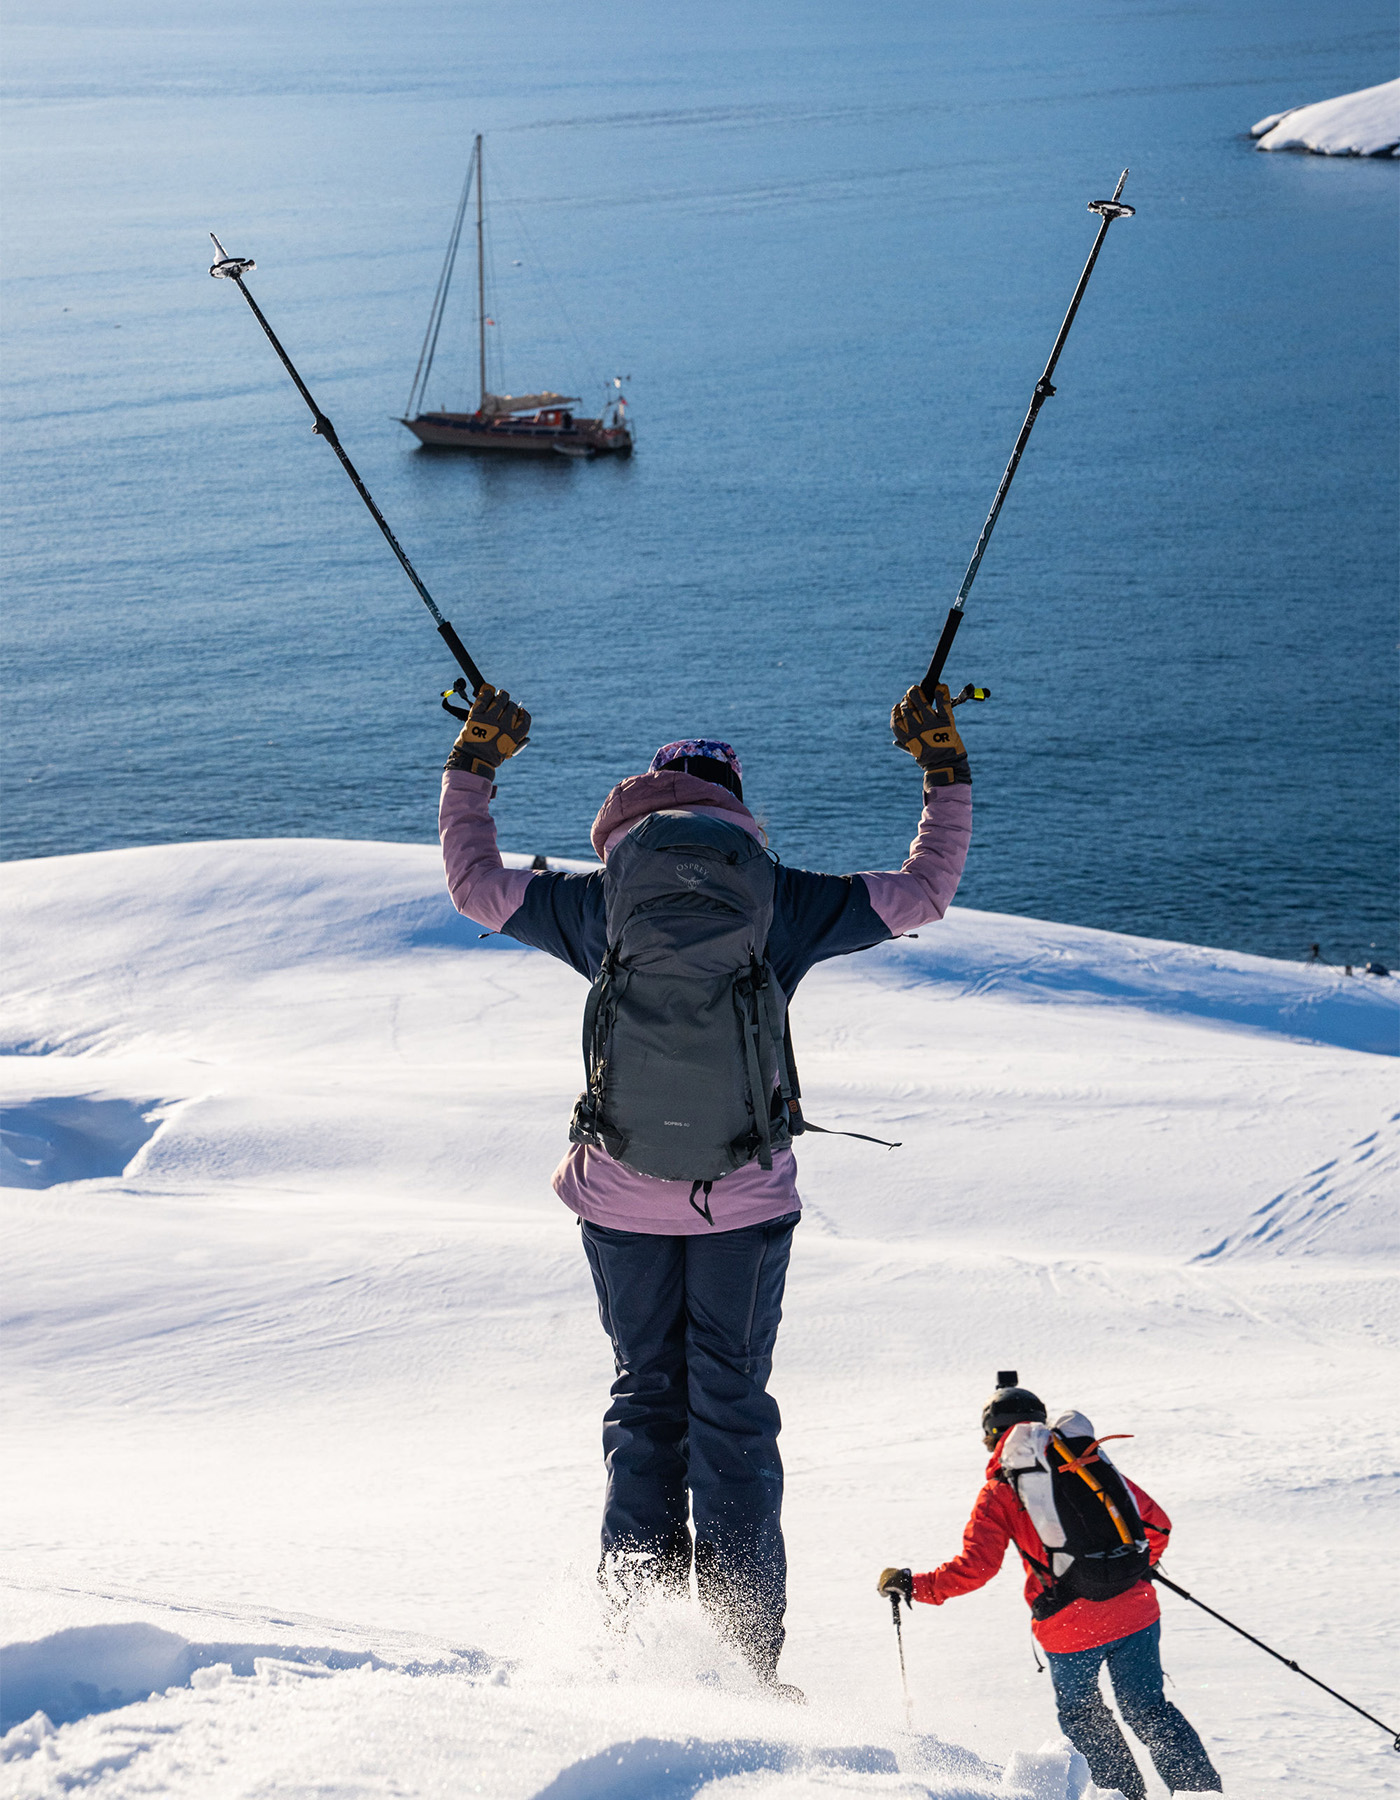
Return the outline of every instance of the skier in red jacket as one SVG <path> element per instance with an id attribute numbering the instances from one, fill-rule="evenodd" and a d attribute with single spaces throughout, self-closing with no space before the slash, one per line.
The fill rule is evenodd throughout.
<path id="1" fill-rule="evenodd" d="M 1099 1692 L 1099 1670 L 1106 1662 L 1122 1717 L 1147 1748 L 1159 1775 L 1171 1792 L 1220 1792 L 1221 1782 L 1191 1724 L 1164 1696 L 1159 1644 L 1160 1611 L 1150 1578 L 1141 1579 L 1107 1599 L 1076 1598 L 1059 1605 L 1047 1600 L 1054 1562 L 1002 1462 L 1001 1451 L 1011 1429 L 1022 1421 L 1046 1423 L 1046 1407 L 1031 1391 L 1015 1385 L 1014 1372 L 989 1400 L 982 1414 L 983 1441 L 992 1456 L 965 1532 L 961 1554 L 928 1573 L 914 1574 L 907 1568 L 886 1568 L 877 1583 L 881 1594 L 936 1605 L 983 1586 L 1000 1571 L 1008 1545 L 1014 1543 L 1026 1571 L 1025 1599 L 1033 1609 L 1032 1631 L 1050 1666 L 1061 1730 L 1087 1762 L 1096 1785 L 1121 1790 L 1128 1800 L 1145 1800 L 1146 1786 L 1121 1731 Z M 1163 1554 L 1172 1525 L 1166 1513 L 1143 1489 L 1122 1478 L 1141 1520 L 1151 1565 Z"/>

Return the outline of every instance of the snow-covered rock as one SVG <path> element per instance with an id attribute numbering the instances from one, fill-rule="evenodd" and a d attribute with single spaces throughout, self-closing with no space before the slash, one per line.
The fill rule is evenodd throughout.
<path id="1" fill-rule="evenodd" d="M 1396 156 L 1400 151 L 1400 78 L 1366 89 L 1269 115 L 1250 128 L 1260 150 L 1304 150 L 1322 154 L 1345 156 Z"/>

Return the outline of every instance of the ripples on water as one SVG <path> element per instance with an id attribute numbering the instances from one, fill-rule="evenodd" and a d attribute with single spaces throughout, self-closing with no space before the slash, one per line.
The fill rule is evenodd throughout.
<path id="1" fill-rule="evenodd" d="M 236 294 L 205 277 L 209 228 L 261 265 L 251 283 L 428 583 L 488 674 L 532 707 L 535 741 L 501 784 L 503 841 L 577 856 L 601 793 L 671 736 L 719 732 L 739 745 L 749 793 L 786 861 L 845 869 L 897 862 L 917 814 L 917 777 L 887 742 L 888 706 L 922 672 L 1094 230 L 1085 208 L 1128 162 L 1136 219 L 1114 228 L 972 600 L 949 676 L 987 682 L 996 697 L 965 724 L 976 775 L 977 836 L 960 898 L 968 904 L 1288 956 L 1394 960 L 1395 164 L 1256 154 L 1243 134 L 1259 116 L 1393 74 L 1390 8 L 1238 4 L 1210 8 L 854 5 L 468 9 L 439 3 L 393 8 L 147 6 L 15 10 L 10 23 L 5 854 L 16 857 L 199 837 L 313 834 L 432 840 L 437 773 L 453 732 L 433 696 L 456 670 Z M 627 373 L 640 443 L 632 463 L 500 465 L 422 451 L 392 418 L 403 403 L 473 131 L 486 131 L 501 380 L 599 396 L 604 378 Z M 459 319 L 431 402 L 470 395 L 469 326 Z"/>

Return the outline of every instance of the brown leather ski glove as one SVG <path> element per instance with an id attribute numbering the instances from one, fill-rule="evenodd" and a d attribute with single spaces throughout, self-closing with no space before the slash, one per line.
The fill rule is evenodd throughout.
<path id="1" fill-rule="evenodd" d="M 889 1567 L 882 1571 L 877 1584 L 877 1592 L 887 1597 L 893 1594 L 899 1594 L 912 1609 L 913 1603 L 913 1579 L 911 1571 L 908 1567 Z"/>
<path id="2" fill-rule="evenodd" d="M 493 781 L 501 763 L 518 752 L 528 743 L 531 718 L 526 710 L 512 702 L 508 692 L 484 685 L 473 701 L 466 720 L 445 765 L 446 770 L 463 770 Z"/>
<path id="3" fill-rule="evenodd" d="M 896 745 L 911 754 L 925 772 L 925 786 L 971 783 L 970 770 L 966 751 L 955 724 L 948 686 L 939 683 L 936 689 L 936 705 L 931 705 L 918 686 L 912 688 L 892 710 L 890 722 Z"/>

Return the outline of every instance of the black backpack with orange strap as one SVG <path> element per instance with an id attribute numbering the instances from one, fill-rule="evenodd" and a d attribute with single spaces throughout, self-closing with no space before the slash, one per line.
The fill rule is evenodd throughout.
<path id="1" fill-rule="evenodd" d="M 1101 1447 L 1087 1418 L 1071 1411 L 1050 1424 L 1027 1420 L 1014 1425 L 1002 1441 L 999 1459 L 1001 1476 L 1011 1483 L 1044 1548 L 1044 1561 L 1026 1556 L 1045 1586 L 1031 1608 L 1035 1620 L 1047 1619 L 1076 1600 L 1105 1601 L 1124 1593 L 1148 1576 L 1152 1562 L 1145 1529 L 1128 1485 Z"/>

